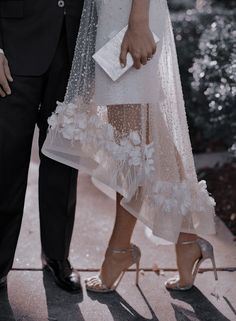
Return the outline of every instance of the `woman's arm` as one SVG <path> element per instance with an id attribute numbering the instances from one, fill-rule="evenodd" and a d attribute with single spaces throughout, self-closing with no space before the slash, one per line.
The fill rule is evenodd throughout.
<path id="1" fill-rule="evenodd" d="M 155 54 L 156 50 L 156 45 L 154 40 L 153 35 L 149 27 L 149 16 L 150 0 L 132 0 L 132 6 L 129 19 L 129 24 L 128 29 L 123 40 L 121 48 L 120 61 L 123 66 L 127 65 L 126 64 L 126 59 L 128 51 L 132 55 L 134 62 L 134 66 L 136 69 L 140 69 L 141 65 L 145 65 L 150 58 Z"/>

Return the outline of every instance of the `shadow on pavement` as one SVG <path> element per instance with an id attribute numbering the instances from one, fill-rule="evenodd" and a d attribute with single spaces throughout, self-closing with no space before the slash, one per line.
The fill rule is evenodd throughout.
<path id="1" fill-rule="evenodd" d="M 203 294 L 200 290 L 195 287 L 191 288 L 193 289 L 183 292 L 177 291 L 170 291 L 171 298 L 183 301 L 193 307 L 193 312 L 181 306 L 171 302 L 173 308 L 175 312 L 176 320 L 179 321 L 186 321 L 196 319 L 200 321 L 231 321 L 223 315 Z"/>
<path id="2" fill-rule="evenodd" d="M 48 314 L 48 320 L 67 321 L 85 321 L 85 320 L 80 310 L 79 305 L 83 300 L 83 292 L 76 294 L 71 294 L 61 289 L 57 286 L 49 273 L 43 270 L 43 280 L 45 291 L 47 304 Z"/>
<path id="3" fill-rule="evenodd" d="M 16 321 L 14 314 L 9 301 L 7 287 L 4 287 L 0 288 L 0 320 L 3 321 Z"/>
<path id="4" fill-rule="evenodd" d="M 151 307 L 142 291 L 138 285 L 138 287 L 140 293 L 148 307 L 152 315 L 152 318 L 150 319 L 145 318 L 138 313 L 127 301 L 122 298 L 123 297 L 116 292 L 114 292 L 105 294 L 89 292 L 88 290 L 88 295 L 90 299 L 95 300 L 102 304 L 105 304 L 108 308 L 112 316 L 114 321 L 124 321 L 122 320 L 129 321 L 159 321 Z"/>

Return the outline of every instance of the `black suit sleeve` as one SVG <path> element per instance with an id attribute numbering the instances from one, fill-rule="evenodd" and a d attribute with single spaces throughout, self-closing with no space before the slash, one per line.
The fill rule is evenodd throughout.
<path id="1" fill-rule="evenodd" d="M 1 22 L 1 16 L 0 18 L 0 49 L 3 49 L 3 45 L 2 34 L 2 22 L 1 24 L 2 20 Z"/>
<path id="2" fill-rule="evenodd" d="M 2 12 L 2 0 L 0 0 L 0 49 L 3 49 L 3 45 L 2 32 L 2 22 L 1 18 Z"/>
<path id="3" fill-rule="evenodd" d="M 0 49 L 3 49 L 2 34 L 1 33 L 1 23 L 0 25 Z"/>

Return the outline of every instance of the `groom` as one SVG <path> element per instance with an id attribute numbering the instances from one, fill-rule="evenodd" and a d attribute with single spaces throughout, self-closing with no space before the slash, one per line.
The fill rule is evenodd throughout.
<path id="1" fill-rule="evenodd" d="M 47 119 L 56 107 L 56 101 L 63 101 L 68 79 L 84 0 L 0 0 L 0 163 L 0 287 L 6 285 L 8 273 L 12 266 L 16 247 L 21 225 L 33 135 L 36 123 L 39 129 L 39 151 L 42 146 L 46 136 L 47 128 Z M 51 272 L 57 284 L 68 291 L 78 291 L 80 287 L 80 280 L 78 272 L 73 269 L 68 260 L 69 250 L 74 221 L 76 199 L 77 171 L 47 158 L 40 153 L 39 184 L 39 201 L 41 236 L 43 266 Z"/>

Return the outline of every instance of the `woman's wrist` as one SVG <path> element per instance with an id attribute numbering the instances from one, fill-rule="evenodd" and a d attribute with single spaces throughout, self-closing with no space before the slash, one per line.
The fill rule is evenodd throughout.
<path id="1" fill-rule="evenodd" d="M 133 29 L 133 28 L 137 28 L 148 27 L 149 25 L 149 19 L 148 17 L 138 16 L 130 16 L 129 23 L 129 27 Z"/>
<path id="2" fill-rule="evenodd" d="M 132 2 L 132 6 L 129 19 L 129 27 L 133 28 L 136 27 L 145 27 L 149 26 L 149 14 L 150 0 L 133 0 Z"/>

